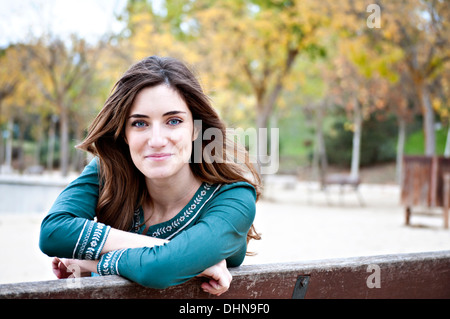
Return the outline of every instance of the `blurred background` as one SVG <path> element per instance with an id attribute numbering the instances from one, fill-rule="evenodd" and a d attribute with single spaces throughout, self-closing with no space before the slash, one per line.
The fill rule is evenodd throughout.
<path id="1" fill-rule="evenodd" d="M 404 219 L 399 199 L 399 186 L 402 176 L 403 155 L 450 156 L 450 3 L 446 0 L 338 0 L 173 0 L 0 0 L 0 227 L 3 281 L 14 281 L 47 277 L 28 270 L 35 276 L 13 275 L 19 264 L 28 263 L 28 257 L 11 262 L 19 248 L 11 247 L 10 242 L 22 243 L 22 250 L 33 241 L 33 256 L 43 262 L 36 245 L 40 221 L 61 189 L 82 170 L 87 160 L 86 154 L 73 147 L 83 139 L 90 123 L 103 105 L 117 79 L 134 62 L 151 55 L 174 56 L 187 62 L 200 77 L 203 87 L 230 128 L 279 128 L 279 171 L 266 179 L 266 189 L 277 189 L 284 204 L 291 200 L 292 206 L 283 207 L 294 215 L 301 205 L 306 212 L 318 207 L 326 214 L 343 205 L 329 205 L 319 191 L 309 196 L 313 184 L 331 173 L 344 172 L 361 179 L 367 207 L 380 216 L 391 210 L 395 226 L 391 234 L 398 237 Z M 416 239 L 416 249 L 449 249 L 450 233 L 435 226 Z M 271 206 L 277 198 L 273 193 L 261 202 L 261 211 L 281 210 Z M 350 198 L 343 210 L 355 213 L 364 209 Z M 344 254 L 384 253 L 388 250 L 361 250 L 344 252 Z M 408 229 L 407 237 L 421 235 L 421 229 Z M 270 239 L 269 221 L 259 221 Z M 324 255 L 304 254 L 304 258 L 334 256 L 324 251 Z M 402 247 L 414 246 L 414 241 L 405 240 Z M 262 253 L 261 262 L 274 261 Z M 431 246 L 421 247 L 417 242 L 428 242 Z M 318 225 L 334 216 L 325 215 Z M 319 215 L 301 217 L 309 220 Z"/>

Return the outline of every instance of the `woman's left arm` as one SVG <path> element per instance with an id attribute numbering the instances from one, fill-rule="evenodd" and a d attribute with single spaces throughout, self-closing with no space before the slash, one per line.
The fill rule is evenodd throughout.
<path id="1" fill-rule="evenodd" d="M 246 249 L 246 236 L 253 222 L 256 208 L 255 203 L 256 195 L 254 189 L 248 185 L 228 189 L 217 195 L 212 204 L 208 207 L 206 212 L 195 225 L 181 232 L 168 243 L 160 246 L 116 250 L 103 255 L 97 267 L 98 273 L 102 275 L 118 274 L 147 287 L 158 288 L 164 288 L 182 283 L 200 274 L 206 269 L 225 259 L 229 262 L 228 266 L 238 266 L 244 260 Z"/>

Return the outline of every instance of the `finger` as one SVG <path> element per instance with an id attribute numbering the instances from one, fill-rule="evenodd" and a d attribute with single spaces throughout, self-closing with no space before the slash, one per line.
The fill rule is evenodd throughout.
<path id="1" fill-rule="evenodd" d="M 215 295 L 219 296 L 228 290 L 228 288 L 219 284 L 218 282 L 214 280 L 210 280 L 210 281 L 202 283 L 202 285 L 201 286 L 204 291 L 209 293 Z"/>
<path id="2" fill-rule="evenodd" d="M 210 278 L 209 283 L 214 289 L 218 290 L 222 288 L 222 286 L 217 280 L 211 279 Z"/>
<path id="3" fill-rule="evenodd" d="M 206 288 L 211 291 L 219 290 L 222 289 L 222 286 L 215 280 L 212 279 L 206 282 L 202 283 L 202 288 Z"/>
<path id="4" fill-rule="evenodd" d="M 55 275 L 58 279 L 68 278 L 71 274 L 71 273 L 68 269 L 65 263 L 68 260 L 64 259 L 61 259 L 57 257 L 55 257 L 52 261 L 52 270 Z"/>
<path id="5" fill-rule="evenodd" d="M 61 260 L 57 257 L 54 257 L 52 260 L 52 268 L 57 268 L 60 261 Z"/>
<path id="6" fill-rule="evenodd" d="M 61 279 L 63 276 L 60 266 L 61 262 L 59 259 L 60 258 L 54 258 L 52 262 L 52 270 L 55 275 L 58 279 Z"/>
<path id="7" fill-rule="evenodd" d="M 207 282 L 205 282 L 201 284 L 201 287 L 204 292 L 208 293 L 213 294 L 215 293 L 215 289 Z"/>
<path id="8" fill-rule="evenodd" d="M 215 295 L 220 292 L 217 287 L 217 285 L 213 285 L 212 281 L 208 281 L 210 282 L 204 282 L 201 286 L 204 291 L 209 293 Z"/>
<path id="9" fill-rule="evenodd" d="M 59 279 L 63 278 L 62 277 L 61 272 L 58 268 L 52 268 L 52 271 L 55 276 Z"/>

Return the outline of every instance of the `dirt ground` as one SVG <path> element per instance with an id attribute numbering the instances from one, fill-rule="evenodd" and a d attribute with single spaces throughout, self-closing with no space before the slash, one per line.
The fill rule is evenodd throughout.
<path id="1" fill-rule="evenodd" d="M 450 230 L 443 229 L 443 219 L 439 216 L 412 216 L 411 226 L 404 226 L 404 210 L 399 201 L 399 189 L 397 185 L 365 184 L 361 185 L 360 190 L 363 206 L 358 200 L 356 193 L 347 189 L 342 195 L 339 188 L 330 189 L 328 193 L 321 191 L 316 183 L 300 182 L 291 176 L 280 176 L 268 180 L 263 199 L 257 203 L 257 214 L 254 225 L 262 235 L 262 240 L 250 242 L 249 250 L 258 255 L 246 257 L 245 264 L 273 263 L 346 257 L 444 250 L 450 250 Z M 6 283 L 54 279 L 51 269 L 50 258 L 41 253 L 38 247 L 39 225 L 46 212 L 25 214 L 9 213 L 0 213 L 0 249 L 1 253 L 0 272 L 0 283 Z"/>
<path id="2" fill-rule="evenodd" d="M 405 225 L 404 207 L 400 203 L 400 188 L 395 185 L 363 184 L 360 188 L 360 200 L 353 190 L 347 189 L 342 193 L 339 187 L 332 188 L 326 193 L 320 190 L 316 183 L 299 183 L 292 179 L 273 183 L 266 190 L 264 200 L 259 203 L 255 225 L 262 236 L 262 240 L 250 243 L 250 250 L 259 253 L 253 257 L 247 257 L 245 263 L 268 263 L 375 255 L 445 250 L 450 250 L 450 230 L 443 228 L 442 209 L 436 210 L 434 216 L 412 215 L 410 227 Z"/>

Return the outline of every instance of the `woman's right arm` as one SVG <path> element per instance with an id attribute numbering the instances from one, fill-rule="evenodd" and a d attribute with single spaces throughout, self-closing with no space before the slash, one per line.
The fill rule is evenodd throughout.
<path id="1" fill-rule="evenodd" d="M 99 195 L 98 160 L 94 159 L 86 166 L 81 175 L 67 186 L 60 194 L 55 201 L 49 212 L 42 222 L 41 227 L 39 246 L 44 253 L 50 256 L 56 256 L 64 258 L 89 259 L 98 259 L 100 251 L 110 230 L 110 227 L 94 221 L 96 207 Z"/>
<path id="2" fill-rule="evenodd" d="M 168 242 L 167 240 L 155 238 L 145 235 L 141 235 L 118 230 L 94 221 L 95 213 L 99 195 L 98 164 L 97 159 L 93 159 L 86 167 L 80 176 L 70 184 L 58 197 L 41 225 L 41 229 L 39 246 L 44 253 L 50 256 L 55 256 L 53 268 L 60 272 L 59 267 L 63 267 L 59 258 L 76 259 L 85 259 L 79 261 L 84 266 L 88 265 L 89 272 L 96 272 L 97 260 L 105 253 L 127 248 L 136 248 L 160 246 Z M 203 271 L 202 275 L 210 277 L 210 281 L 202 284 L 202 288 L 206 291 L 213 294 L 220 294 L 228 289 L 231 278 L 224 262 L 219 262 L 218 264 L 210 267 Z M 78 263 L 75 259 L 72 263 Z"/>
<path id="3" fill-rule="evenodd" d="M 94 221 L 95 213 L 99 195 L 98 159 L 93 159 L 86 167 L 80 176 L 66 187 L 58 197 L 41 225 L 40 239 L 39 246 L 44 253 L 50 256 L 57 256 L 63 258 L 94 260 L 99 259 L 101 255 L 114 250 L 125 248 L 152 247 L 156 245 L 162 245 L 168 241 L 118 230 Z"/>

